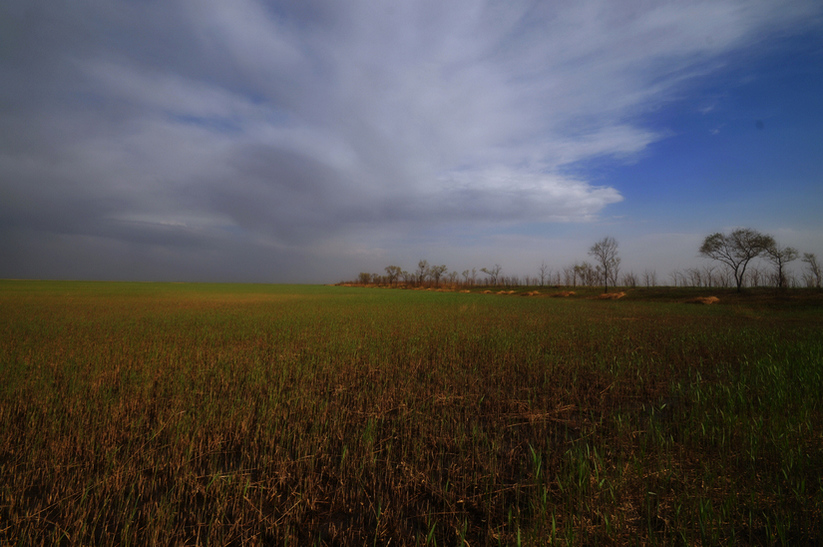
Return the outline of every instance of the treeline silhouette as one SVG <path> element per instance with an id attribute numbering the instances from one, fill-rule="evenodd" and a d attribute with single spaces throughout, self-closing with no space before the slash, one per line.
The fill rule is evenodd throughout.
<path id="1" fill-rule="evenodd" d="M 814 253 L 800 254 L 795 248 L 777 245 L 772 237 L 749 229 L 739 229 L 727 234 L 712 234 L 706 238 L 700 250 L 701 254 L 712 261 L 699 266 L 671 271 L 665 277 L 659 276 L 655 269 L 647 269 L 639 273 L 632 270 L 621 271 L 620 258 L 616 255 L 617 242 L 612 238 L 605 238 L 591 247 L 588 253 L 596 260 L 576 262 L 559 268 L 552 268 L 544 261 L 533 275 L 506 275 L 499 264 L 488 267 L 466 269 L 461 271 L 451 270 L 445 265 L 430 264 L 426 259 L 420 259 L 415 269 L 409 270 L 397 265 L 386 266 L 383 273 L 360 272 L 355 279 L 341 283 L 366 286 L 459 288 L 482 287 L 618 287 L 627 288 L 669 286 L 675 287 L 722 288 L 760 287 L 793 288 L 806 287 L 819 289 L 823 284 L 823 270 Z M 787 265 L 799 258 L 803 266 L 800 272 L 791 271 Z M 608 247 L 610 255 L 603 254 L 603 247 Z"/>

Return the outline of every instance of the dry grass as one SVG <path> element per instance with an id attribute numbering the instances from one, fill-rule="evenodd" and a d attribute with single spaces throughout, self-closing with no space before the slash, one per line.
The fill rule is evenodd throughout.
<path id="1" fill-rule="evenodd" d="M 711 296 L 706 297 L 697 297 L 687 300 L 686 303 L 690 303 L 701 304 L 707 305 L 714 304 L 720 301 L 719 297 Z"/>
<path id="2" fill-rule="evenodd" d="M 611 293 L 603 293 L 597 296 L 598 299 L 603 300 L 613 300 L 622 298 L 626 296 L 626 292 L 613 292 Z"/>
<path id="3" fill-rule="evenodd" d="M 305 545 L 726 544 L 819 544 L 823 537 L 823 317 L 818 306 L 799 311 L 769 304 L 697 307 L 626 300 L 609 307 L 592 299 L 492 298 L 466 294 L 349 288 L 0 283 L 0 545 Z"/>

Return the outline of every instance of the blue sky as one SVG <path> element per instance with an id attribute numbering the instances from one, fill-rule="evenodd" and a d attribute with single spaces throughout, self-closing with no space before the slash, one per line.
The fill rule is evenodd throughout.
<path id="1" fill-rule="evenodd" d="M 421 258 L 459 271 L 501 264 L 505 275 L 535 276 L 542 262 L 556 270 L 587 258 L 589 246 L 606 235 L 617 238 L 624 271 L 656 270 L 661 281 L 672 271 L 702 265 L 696 251 L 707 234 L 746 226 L 772 234 L 780 243 L 823 257 L 823 101 L 823 4 L 816 0 L 604 1 L 353 1 L 113 2 L 85 0 L 49 2 L 9 0 L 0 9 L 0 277 L 221 281 L 333 282 L 396 264 L 412 270 Z"/>

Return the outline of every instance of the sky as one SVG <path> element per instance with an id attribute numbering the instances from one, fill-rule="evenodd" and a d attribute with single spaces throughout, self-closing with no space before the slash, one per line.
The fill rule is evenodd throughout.
<path id="1" fill-rule="evenodd" d="M 672 272 L 706 263 L 697 252 L 705 236 L 745 226 L 773 235 L 779 243 L 823 257 L 823 6 L 819 0 L 573 0 L 531 1 L 509 0 L 271 0 L 5 0 L 0 6 L 0 278 L 332 283 L 397 265 L 412 271 L 421 259 L 457 271 L 501 265 L 503 275 L 536 276 L 542 263 L 555 270 L 586 259 L 591 244 L 607 236 L 616 238 L 623 272 L 654 270 L 662 283 Z"/>

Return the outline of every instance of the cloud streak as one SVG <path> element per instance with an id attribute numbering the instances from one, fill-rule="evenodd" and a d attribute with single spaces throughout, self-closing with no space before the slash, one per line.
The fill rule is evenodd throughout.
<path id="1" fill-rule="evenodd" d="M 580 221 L 596 219 L 607 206 L 623 200 L 619 189 L 588 181 L 578 167 L 597 158 L 633 159 L 666 134 L 644 123 L 645 115 L 676 97 L 690 80 L 720 68 L 729 56 L 782 33 L 799 32 L 820 19 L 819 3 L 727 0 L 669 2 L 651 7 L 643 2 L 408 1 L 390 2 L 273 1 L 104 3 L 82 0 L 73 3 L 9 2 L 4 17 L 13 31 L 4 39 L 0 91 L 6 110 L 0 125 L 0 210 L 6 230 L 71 234 L 166 248 L 195 246 L 216 251 L 241 239 L 245 248 L 311 249 L 367 226 L 378 232 L 398 223 L 407 226 L 460 222 L 467 226 L 493 223 Z"/>

